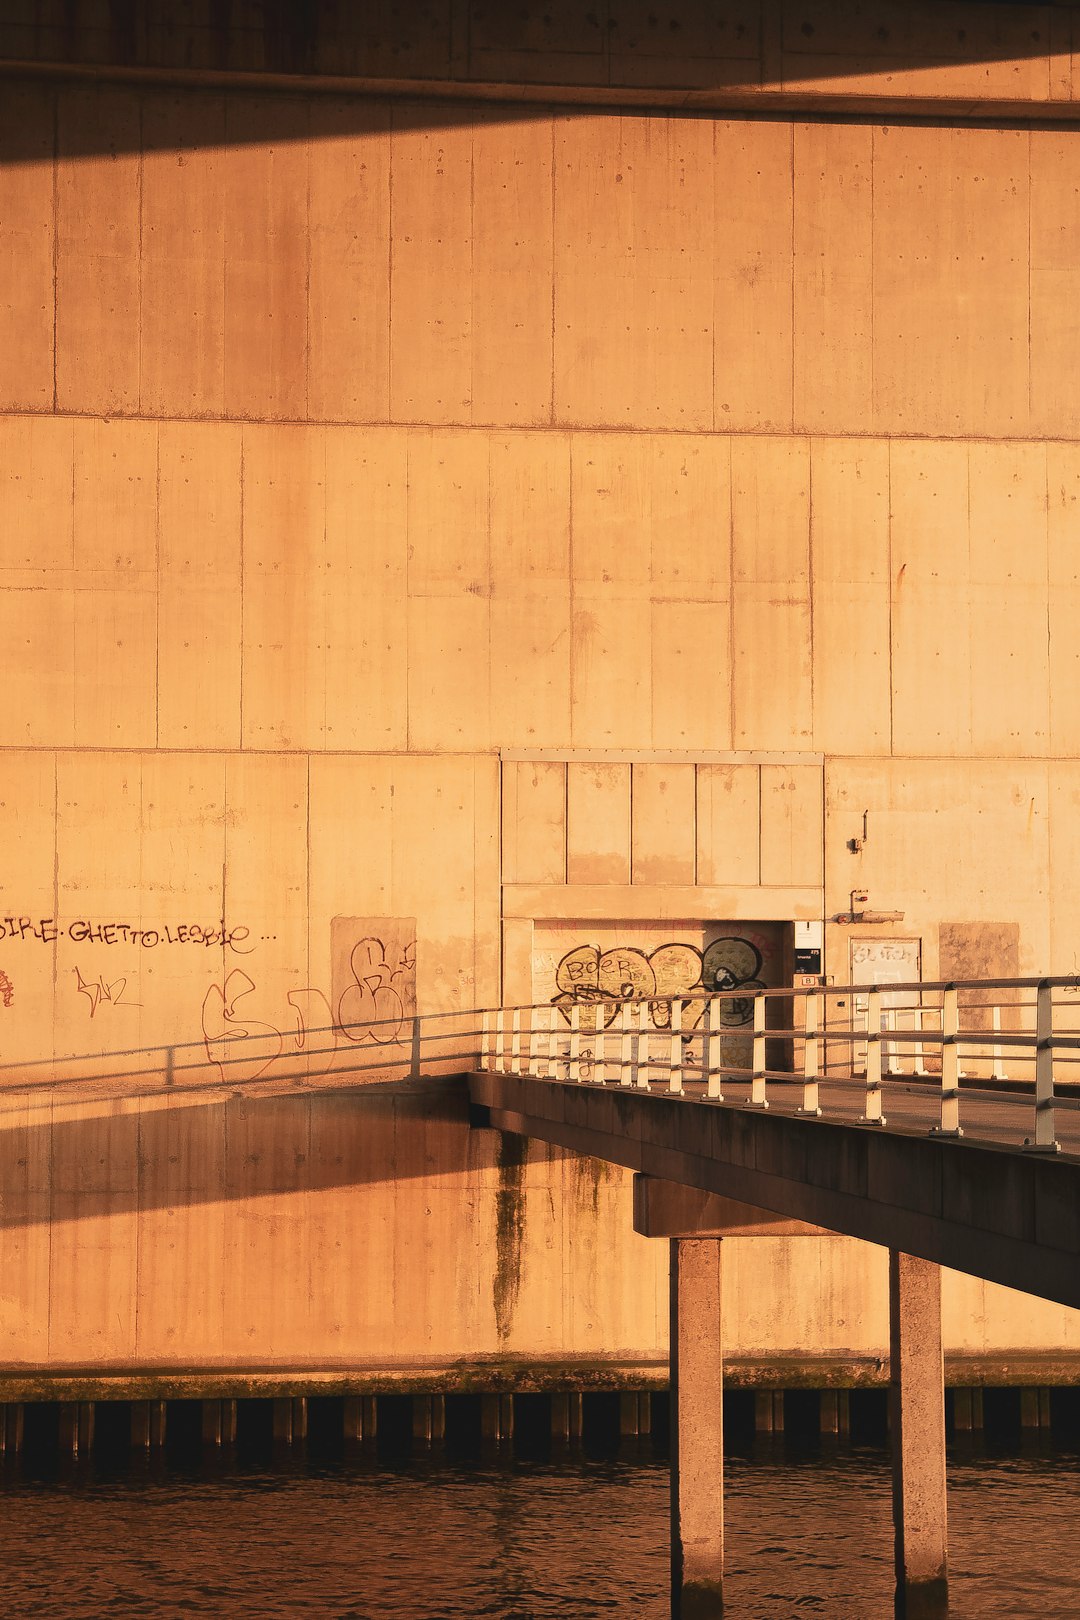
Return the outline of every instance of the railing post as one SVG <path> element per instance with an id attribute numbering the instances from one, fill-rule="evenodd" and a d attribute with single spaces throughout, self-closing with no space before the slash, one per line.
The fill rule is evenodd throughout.
<path id="1" fill-rule="evenodd" d="M 673 999 L 670 1005 L 669 1092 L 682 1095 L 683 1089 L 683 1076 L 682 1021 L 683 1005 L 681 999 Z"/>
<path id="2" fill-rule="evenodd" d="M 481 1046 L 479 1067 L 482 1071 L 490 1069 L 491 1014 L 489 1010 L 484 1009 L 481 1016 Z"/>
<path id="3" fill-rule="evenodd" d="M 1007 1079 L 1003 1064 L 1003 1053 L 1000 1041 L 995 1040 L 993 1047 L 993 1059 L 991 1075 L 993 1079 L 1000 1081 Z M 1001 1006 L 995 1005 L 992 1010 L 992 1028 L 995 1036 L 1000 1036 L 1001 1030 Z"/>
<path id="4" fill-rule="evenodd" d="M 505 1067 L 504 1060 L 505 1036 L 505 1016 L 504 1009 L 500 1007 L 496 1012 L 495 1029 L 494 1068 L 501 1073 Z"/>
<path id="5" fill-rule="evenodd" d="M 925 1009 L 920 1005 L 913 1010 L 913 1029 L 917 1032 L 918 1038 L 914 1044 L 913 1074 L 919 1077 L 928 1077 L 929 1072 L 925 1064 L 924 1049 L 922 1037 L 924 1028 L 923 1016 Z"/>
<path id="6" fill-rule="evenodd" d="M 624 1000 L 620 1006 L 620 1066 L 619 1081 L 621 1085 L 628 1086 L 634 1083 L 632 1034 L 631 1029 L 631 1003 Z"/>
<path id="7" fill-rule="evenodd" d="M 528 1073 L 531 1077 L 539 1077 L 539 1029 L 537 1024 L 536 1009 L 529 1009 L 529 1018 Z"/>
<path id="8" fill-rule="evenodd" d="M 520 1008 L 516 1007 L 512 1010 L 511 1021 L 511 1039 L 510 1070 L 511 1074 L 519 1074 L 521 1070 L 521 1013 Z"/>
<path id="9" fill-rule="evenodd" d="M 604 1084 L 606 1077 L 606 1024 L 607 1002 L 598 1002 L 594 1008 L 594 1055 L 591 1079 L 595 1083 Z"/>
<path id="10" fill-rule="evenodd" d="M 649 1003 L 640 1000 L 637 1004 L 638 1010 L 637 1058 L 636 1084 L 639 1088 L 647 1090 L 650 1088 L 651 1075 L 651 1031 L 649 1023 Z M 642 1043 L 644 1047 L 644 1059 L 642 1060 Z"/>
<path id="11" fill-rule="evenodd" d="M 568 1077 L 570 1081 L 580 1083 L 581 1076 L 580 1067 L 581 1004 L 575 1000 L 571 1006 L 569 1061 L 569 1070 Z"/>
<path id="12" fill-rule="evenodd" d="M 632 1017 L 634 1003 L 626 1002 L 625 1008 L 631 1033 L 630 1083 L 635 1087 L 641 1086 L 640 1067 L 640 1017 L 635 1028 Z"/>
<path id="13" fill-rule="evenodd" d="M 867 992 L 866 1033 L 866 1090 L 865 1111 L 859 1122 L 883 1126 L 886 1122 L 882 1112 L 882 1089 L 881 1084 L 882 1050 L 881 1027 L 881 998 L 879 990 L 873 989 Z"/>
<path id="14" fill-rule="evenodd" d="M 722 1076 L 718 1068 L 713 1067 L 716 1053 L 716 1039 L 713 1028 L 713 1011 L 716 1004 L 713 998 L 708 998 L 705 1004 L 703 1027 L 703 1062 L 706 1074 L 707 1094 L 710 1099 L 723 1102 L 722 1083 Z"/>
<path id="15" fill-rule="evenodd" d="M 821 1022 L 822 995 L 818 992 L 811 992 L 804 1000 L 804 1058 L 803 1071 L 804 1081 L 802 1106 L 796 1112 L 802 1115 L 821 1117 L 819 1101 L 820 1045 L 818 1035 Z"/>
<path id="16" fill-rule="evenodd" d="M 940 1124 L 934 1133 L 957 1137 L 962 1135 L 959 1123 L 959 1061 L 958 1044 L 959 1016 L 957 991 L 950 987 L 943 990 L 941 1014 L 941 1103 Z"/>
<path id="17" fill-rule="evenodd" d="M 900 1072 L 894 1066 L 897 1060 L 897 1043 L 893 1040 L 885 1040 L 884 1045 L 883 1070 L 885 1074 L 890 1075 Z M 883 1021 L 886 1032 L 893 1035 L 897 1028 L 897 1008 L 885 1008 L 883 1014 Z"/>
<path id="18" fill-rule="evenodd" d="M 1053 1058 L 1053 1019 L 1052 986 L 1041 982 L 1037 991 L 1036 1018 L 1035 1092 L 1035 1139 L 1026 1139 L 1024 1146 L 1030 1149 L 1052 1152 L 1061 1150 L 1055 1135 Z"/>
<path id="19" fill-rule="evenodd" d="M 753 1007 L 752 1077 L 750 1104 L 764 1108 L 768 1107 L 766 1096 L 766 1042 L 765 1038 L 766 1018 L 766 1003 L 764 995 L 759 993 L 754 996 Z"/>
<path id="20" fill-rule="evenodd" d="M 175 1048 L 169 1045 L 166 1049 L 165 1078 L 165 1085 L 170 1086 L 175 1085 Z"/>
<path id="21" fill-rule="evenodd" d="M 547 1016 L 545 1051 L 546 1060 L 545 1071 L 545 1077 L 549 1079 L 557 1078 L 558 1073 L 557 1056 L 558 1045 L 557 1041 L 559 1018 L 558 1010 L 554 1006 L 548 1009 Z"/>
<path id="22" fill-rule="evenodd" d="M 410 1064 L 412 1079 L 420 1079 L 421 1063 L 421 1017 L 417 1012 L 412 1019 Z"/>

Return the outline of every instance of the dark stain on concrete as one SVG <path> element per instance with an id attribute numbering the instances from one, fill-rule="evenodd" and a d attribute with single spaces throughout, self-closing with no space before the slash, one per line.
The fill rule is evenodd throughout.
<path id="1" fill-rule="evenodd" d="M 496 1263 L 494 1281 L 494 1305 L 498 1335 L 502 1341 L 508 1338 L 520 1289 L 526 1216 L 525 1207 L 524 1179 L 528 1148 L 528 1138 L 509 1133 L 500 1133 L 496 1162 L 498 1181 L 496 1197 Z"/>

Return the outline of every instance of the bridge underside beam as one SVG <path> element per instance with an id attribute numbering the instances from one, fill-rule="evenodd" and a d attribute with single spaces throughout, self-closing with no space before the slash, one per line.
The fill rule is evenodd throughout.
<path id="1" fill-rule="evenodd" d="M 668 1096 L 643 1095 L 514 1075 L 479 1073 L 469 1077 L 471 1101 L 490 1110 L 491 1125 L 629 1167 L 650 1176 L 715 1193 L 781 1216 L 843 1233 L 1070 1306 L 1080 1307 L 1080 1163 L 1057 1156 L 811 1119 Z"/>
<path id="2" fill-rule="evenodd" d="M 828 1229 L 781 1217 L 720 1195 L 637 1173 L 633 1182 L 634 1228 L 640 1235 L 652 1238 L 717 1238 L 747 1236 L 835 1236 Z"/>

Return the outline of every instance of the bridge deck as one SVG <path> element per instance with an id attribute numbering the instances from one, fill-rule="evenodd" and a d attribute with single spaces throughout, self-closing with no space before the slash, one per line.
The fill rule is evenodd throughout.
<path id="1" fill-rule="evenodd" d="M 960 1111 L 963 1137 L 973 1143 L 984 1142 L 1019 1150 L 1033 1131 L 1033 1096 L 1030 1086 L 1025 1090 L 1000 1085 L 984 1089 L 975 1084 L 965 1084 L 961 1090 Z M 890 1131 L 927 1136 L 937 1125 L 940 1114 L 940 1092 L 933 1080 L 923 1081 L 910 1077 L 884 1078 L 881 1086 L 885 1127 Z M 861 1081 L 821 1080 L 819 1089 L 822 1112 L 833 1120 L 859 1124 L 865 1107 L 866 1089 Z M 1059 1094 L 1055 1100 L 1056 1135 L 1062 1153 L 1080 1157 L 1080 1106 Z M 801 1105 L 803 1086 L 802 1078 L 794 1075 L 791 1080 L 769 1081 L 769 1111 L 794 1115 Z M 750 1091 L 749 1081 L 724 1081 L 724 1102 L 748 1106 Z M 689 1080 L 684 1083 L 685 1096 L 697 1101 L 705 1101 L 705 1083 Z"/>
<path id="2" fill-rule="evenodd" d="M 683 1184 L 717 1192 L 777 1213 L 890 1247 L 1080 1308 L 1080 1113 L 1064 1108 L 1057 1113 L 1062 1153 L 1027 1152 L 1020 1144 L 1033 1127 L 1031 1094 L 964 1088 L 962 1100 L 963 1139 L 930 1135 L 941 1105 L 935 1086 L 913 1080 L 886 1081 L 882 1087 L 887 1128 L 859 1124 L 866 1093 L 860 1084 L 822 1081 L 821 1100 L 828 1118 L 800 1118 L 801 1083 L 771 1082 L 768 1111 L 747 1105 L 748 1085 L 726 1081 L 723 1103 L 704 1099 L 701 1086 L 689 1081 L 683 1095 L 487 1071 L 470 1075 L 470 1099 L 490 1111 L 491 1124 Z"/>

